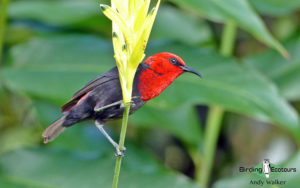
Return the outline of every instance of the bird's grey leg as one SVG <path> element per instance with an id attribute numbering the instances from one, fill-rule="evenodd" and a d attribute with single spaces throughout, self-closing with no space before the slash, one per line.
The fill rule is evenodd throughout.
<path id="1" fill-rule="evenodd" d="M 95 108 L 94 110 L 95 112 L 99 112 L 111 107 L 114 106 L 120 105 L 121 108 L 124 108 L 125 106 L 123 102 L 123 100 L 122 100 L 115 102 L 105 106 L 99 108 Z M 134 105 L 136 104 L 132 101 L 131 100 L 131 105 L 135 106 Z M 132 99 L 137 98 L 135 95 L 133 98 L 132 96 Z"/>
<path id="2" fill-rule="evenodd" d="M 101 132 L 108 140 L 114 147 L 116 150 L 116 156 L 118 157 L 122 157 L 124 156 L 124 152 L 126 149 L 124 146 L 122 150 L 120 150 L 119 146 L 109 135 L 105 130 L 103 127 L 104 126 L 97 121 L 95 121 L 95 124 L 96 126 Z"/>

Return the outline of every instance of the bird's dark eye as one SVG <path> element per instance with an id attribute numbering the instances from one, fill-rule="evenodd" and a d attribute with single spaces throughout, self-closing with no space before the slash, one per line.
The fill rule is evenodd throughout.
<path id="1" fill-rule="evenodd" d="M 175 58 L 170 58 L 169 60 L 172 64 L 176 66 L 180 66 L 180 65 L 179 61 Z"/>

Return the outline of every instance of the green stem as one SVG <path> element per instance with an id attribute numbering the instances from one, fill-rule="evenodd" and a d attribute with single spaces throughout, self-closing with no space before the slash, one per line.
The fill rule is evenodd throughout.
<path id="1" fill-rule="evenodd" d="M 216 106 L 212 106 L 209 111 L 208 115 L 206 128 L 204 140 L 204 148 L 203 161 L 201 165 L 200 172 L 201 173 L 197 175 L 198 179 L 204 187 L 207 187 L 209 182 L 214 160 L 217 142 L 219 135 L 220 130 L 224 111 L 222 108 Z"/>
<path id="2" fill-rule="evenodd" d="M 207 120 L 206 125 L 206 129 L 204 139 L 204 150 L 203 157 L 201 163 L 197 163 L 201 166 L 195 168 L 199 170 L 196 173 L 196 179 L 199 183 L 205 187 L 208 187 L 213 166 L 215 155 L 217 143 L 221 127 L 224 111 L 221 107 L 215 106 L 211 106 L 209 111 Z M 224 32 L 223 30 L 220 49 L 220 53 L 224 56 L 231 56 L 233 51 L 236 33 L 236 23 L 232 21 L 228 21 L 225 25 Z"/>
<path id="3" fill-rule="evenodd" d="M 130 104 L 124 108 L 122 124 L 121 133 L 120 132 L 119 149 L 122 150 L 123 150 L 125 141 L 127 127 L 129 115 L 130 109 Z M 122 157 L 117 157 L 116 162 L 114 175 L 113 184 L 112 188 L 117 188 L 118 186 L 119 177 L 121 166 L 122 161 Z"/>
<path id="4" fill-rule="evenodd" d="M 195 178 L 196 182 L 198 182 L 201 186 L 201 167 L 202 167 L 201 163 L 203 160 L 201 154 L 198 150 L 193 147 L 189 147 L 189 150 L 188 150 L 193 162 L 194 162 L 195 168 Z"/>
<path id="5" fill-rule="evenodd" d="M 2 57 L 4 41 L 4 36 L 6 27 L 7 13 L 7 7 L 9 3 L 9 0 L 2 0 L 1 3 L 2 1 L 0 8 L 0 63 L 1 65 Z"/>
<path id="6" fill-rule="evenodd" d="M 222 36 L 220 49 L 220 53 L 224 56 L 231 56 L 233 51 L 235 40 L 237 28 L 236 30 L 236 23 L 233 21 L 227 21 L 227 23 L 225 25 L 224 32 L 223 30 Z"/>

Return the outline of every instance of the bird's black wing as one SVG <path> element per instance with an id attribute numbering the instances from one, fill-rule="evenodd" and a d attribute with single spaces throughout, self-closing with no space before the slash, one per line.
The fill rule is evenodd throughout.
<path id="1" fill-rule="evenodd" d="M 96 78 L 89 82 L 82 88 L 73 95 L 73 96 L 66 104 L 62 106 L 62 112 L 65 112 L 72 108 L 77 102 L 89 92 L 98 86 L 110 81 L 117 79 L 119 79 L 118 71 L 117 67 L 114 67 L 114 68 L 107 72 L 103 74 L 96 77 Z"/>

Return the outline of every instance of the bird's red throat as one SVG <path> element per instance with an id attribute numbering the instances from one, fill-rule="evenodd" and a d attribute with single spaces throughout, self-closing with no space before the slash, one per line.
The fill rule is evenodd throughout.
<path id="1" fill-rule="evenodd" d="M 144 69 L 141 73 L 139 77 L 139 82 L 138 87 L 141 97 L 142 100 L 146 101 L 150 100 L 155 97 L 156 97 L 166 88 L 179 76 L 183 73 L 183 71 L 179 69 L 175 69 L 170 71 L 167 73 L 160 73 L 160 71 L 155 71 L 152 69 Z"/>

